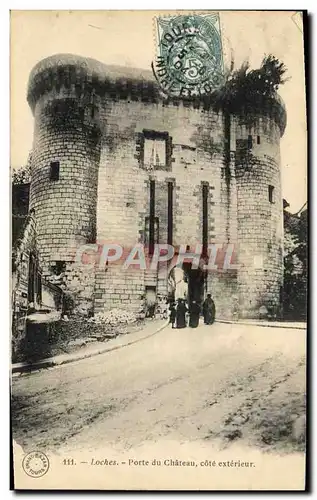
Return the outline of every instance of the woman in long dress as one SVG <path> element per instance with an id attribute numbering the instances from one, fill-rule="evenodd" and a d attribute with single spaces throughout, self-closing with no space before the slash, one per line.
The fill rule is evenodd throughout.
<path id="1" fill-rule="evenodd" d="M 184 300 L 180 299 L 178 299 L 178 301 L 176 309 L 176 328 L 185 328 L 186 326 L 186 314 L 187 308 Z"/>
<path id="2" fill-rule="evenodd" d="M 190 308 L 190 317 L 189 326 L 193 328 L 199 327 L 198 326 L 199 324 L 200 308 L 199 304 L 195 301 L 192 301 Z"/>
<path id="3" fill-rule="evenodd" d="M 207 298 L 205 300 L 203 304 L 203 308 L 204 322 L 205 324 L 210 325 L 214 323 L 215 319 L 215 305 L 213 299 L 211 298 L 211 294 L 207 294 Z"/>

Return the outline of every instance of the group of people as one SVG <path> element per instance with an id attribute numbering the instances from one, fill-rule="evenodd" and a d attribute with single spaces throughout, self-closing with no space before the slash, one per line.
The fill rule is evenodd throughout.
<path id="1" fill-rule="evenodd" d="M 207 294 L 207 296 L 202 305 L 202 311 L 200 305 L 197 301 L 193 300 L 188 308 L 185 300 L 181 298 L 177 299 L 177 303 L 173 302 L 171 303 L 169 308 L 170 312 L 170 322 L 173 328 L 185 328 L 187 325 L 187 316 L 189 315 L 188 327 L 195 328 L 199 325 L 199 320 L 201 312 L 203 312 L 204 322 L 205 324 L 210 325 L 214 323 L 215 317 L 215 305 L 213 299 L 211 298 L 211 294 Z"/>

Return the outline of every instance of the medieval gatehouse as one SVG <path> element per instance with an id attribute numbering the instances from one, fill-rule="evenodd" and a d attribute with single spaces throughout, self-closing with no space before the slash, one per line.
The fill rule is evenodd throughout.
<path id="1" fill-rule="evenodd" d="M 126 250 L 142 244 L 149 254 L 154 244 L 171 244 L 177 253 L 182 245 L 190 249 L 201 243 L 203 261 L 211 245 L 235 248 L 235 265 L 205 271 L 201 265 L 195 271 L 188 263 L 183 266 L 190 298 L 201 299 L 207 292 L 213 295 L 218 316 L 226 318 L 239 317 L 257 318 L 263 316 L 277 317 L 280 313 L 283 281 L 283 215 L 280 164 L 280 139 L 284 131 L 286 119 L 284 106 L 277 97 L 274 107 L 266 103 L 251 111 L 242 104 L 229 114 L 215 108 L 209 99 L 166 98 L 162 96 L 151 71 L 105 65 L 97 61 L 69 54 L 48 57 L 37 64 L 30 75 L 27 99 L 34 115 L 34 137 L 31 168 L 30 205 L 36 227 L 36 240 L 41 267 L 45 278 L 62 275 L 66 287 L 75 293 L 79 306 L 97 312 L 118 307 L 140 312 L 149 296 L 159 301 L 168 298 L 172 269 L 135 269 L 131 266 L 88 264 L 76 259 L 78 249 L 85 245 L 118 244 Z"/>

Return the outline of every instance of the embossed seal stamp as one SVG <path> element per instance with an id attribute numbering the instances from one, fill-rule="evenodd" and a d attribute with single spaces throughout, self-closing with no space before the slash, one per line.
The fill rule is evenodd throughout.
<path id="1" fill-rule="evenodd" d="M 156 64 L 151 64 L 154 74 L 163 92 L 171 96 L 194 97 L 209 94 L 224 83 L 223 56 L 219 17 L 217 13 L 205 15 L 183 15 L 167 18 L 156 18 L 157 44 L 157 57 Z"/>
<path id="2" fill-rule="evenodd" d="M 47 456 L 43 452 L 39 451 L 33 451 L 24 456 L 22 466 L 25 473 L 31 477 L 41 477 L 45 475 L 49 469 L 49 460 Z"/>

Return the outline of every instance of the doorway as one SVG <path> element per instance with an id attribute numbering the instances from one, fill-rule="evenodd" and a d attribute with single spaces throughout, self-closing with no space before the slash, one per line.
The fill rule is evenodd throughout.
<path id="1" fill-rule="evenodd" d="M 192 263 L 184 263 L 183 267 L 185 278 L 188 284 L 188 302 L 189 306 L 194 301 L 202 305 L 204 298 L 204 287 L 206 279 L 206 273 L 200 268 L 196 269 L 192 269 Z"/>
<path id="2" fill-rule="evenodd" d="M 187 301 L 189 306 L 194 300 L 202 305 L 204 298 L 204 291 L 206 280 L 206 271 L 200 268 L 196 269 L 192 269 L 192 263 L 183 263 L 182 267 L 175 267 L 169 272 L 168 283 L 169 290 L 168 294 L 170 300 L 176 300 L 179 298 L 183 298 Z"/>

